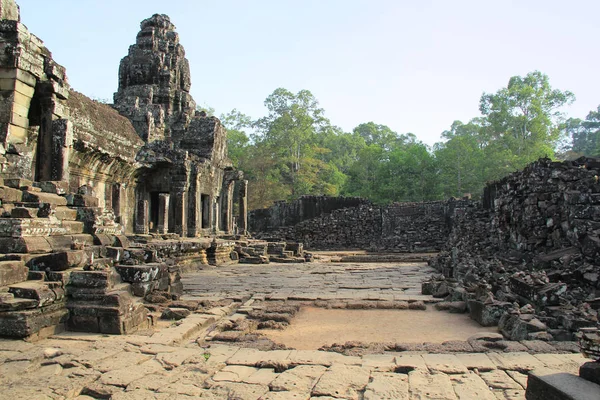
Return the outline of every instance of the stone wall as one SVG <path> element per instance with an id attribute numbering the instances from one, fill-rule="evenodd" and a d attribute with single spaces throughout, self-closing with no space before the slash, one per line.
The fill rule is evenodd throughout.
<path id="1" fill-rule="evenodd" d="M 446 241 L 454 216 L 462 211 L 469 201 L 456 200 L 416 203 L 396 203 L 386 206 L 376 206 L 363 199 L 318 197 L 297 200 L 289 203 L 278 203 L 269 209 L 250 212 L 251 227 L 258 228 L 252 231 L 262 237 L 280 237 L 286 240 L 302 242 L 307 249 L 367 249 L 373 251 L 406 252 L 419 252 L 438 251 Z M 321 211 L 313 218 L 307 218 L 306 207 L 315 204 L 319 204 L 314 209 Z M 281 226 L 279 229 L 267 229 L 273 226 Z M 283 226 L 282 220 L 287 224 L 292 226 Z"/>
<path id="2" fill-rule="evenodd" d="M 317 196 L 303 196 L 298 199 L 289 202 L 281 201 L 277 202 L 272 206 L 266 209 L 260 209 L 251 211 L 248 217 L 249 230 L 253 232 L 263 232 L 272 231 L 284 227 L 292 226 L 306 220 L 315 218 L 338 209 L 353 207 L 357 207 L 362 204 L 366 205 L 371 203 L 368 200 L 355 197 L 339 197 Z"/>
<path id="3" fill-rule="evenodd" d="M 432 264 L 446 277 L 445 294 L 457 293 L 453 298 L 469 301 L 472 311 L 478 309 L 475 319 L 487 318 L 491 323 L 500 323 L 504 333 L 514 338 L 540 331 L 559 337 L 567 337 L 579 327 L 596 324 L 600 290 L 600 262 L 598 258 L 600 250 L 600 161 L 582 158 L 575 161 L 553 162 L 545 158 L 486 187 L 482 204 L 472 205 L 457 221 L 444 249 Z M 534 326 L 519 322 L 532 318 L 531 313 L 543 324 Z M 492 313 L 492 307 L 501 311 Z"/>

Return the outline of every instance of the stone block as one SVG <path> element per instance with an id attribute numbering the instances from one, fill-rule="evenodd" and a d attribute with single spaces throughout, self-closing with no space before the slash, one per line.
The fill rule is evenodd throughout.
<path id="1" fill-rule="evenodd" d="M 25 338 L 34 334 L 47 327 L 62 325 L 66 322 L 68 315 L 68 311 L 62 303 L 56 303 L 47 307 L 15 312 L 0 312 L 0 336 L 16 338 Z"/>
<path id="2" fill-rule="evenodd" d="M 0 261 L 0 286 L 7 286 L 27 280 L 28 274 L 28 269 L 22 262 L 18 261 Z"/>
<path id="3" fill-rule="evenodd" d="M 11 210 L 11 218 L 36 218 L 38 213 L 38 208 L 16 207 Z"/>
<path id="4" fill-rule="evenodd" d="M 82 250 L 77 250 L 75 251 L 64 251 L 50 254 L 34 258 L 29 261 L 28 264 L 32 269 L 43 271 L 63 271 L 72 268 L 77 268 L 84 267 L 89 261 L 88 254 Z"/>
<path id="5" fill-rule="evenodd" d="M 23 201 L 23 192 L 20 190 L 6 186 L 0 186 L 0 198 L 4 204 L 6 202 L 10 203 L 19 202 Z"/>
<path id="6" fill-rule="evenodd" d="M 58 219 L 64 221 L 75 221 L 77 218 L 77 210 L 69 208 L 65 206 L 57 206 L 54 211 L 54 216 Z"/>
<path id="7" fill-rule="evenodd" d="M 166 264 L 158 263 L 148 263 L 150 264 L 132 265 L 119 265 L 115 267 L 124 282 L 137 283 L 154 281 L 164 277 L 169 273 Z"/>
<path id="8" fill-rule="evenodd" d="M 53 303 L 57 298 L 56 293 L 51 289 L 50 285 L 42 281 L 26 281 L 20 283 L 14 284 L 9 287 L 9 292 L 13 294 L 17 298 L 37 300 L 40 307 Z"/>
<path id="9" fill-rule="evenodd" d="M 24 310 L 38 308 L 39 303 L 35 300 L 31 299 L 11 298 L 7 298 L 0 301 L 0 313 L 3 312 L 21 311 Z"/>
<path id="10" fill-rule="evenodd" d="M 468 300 L 468 306 L 471 318 L 483 326 L 493 326 L 497 325 L 500 318 L 511 305 L 510 303 L 497 302 L 488 304 L 484 304 L 483 302 L 475 300 Z"/>
<path id="11" fill-rule="evenodd" d="M 38 184 L 41 189 L 43 193 L 49 193 L 59 195 L 66 195 L 69 191 L 69 186 L 68 182 L 64 181 L 43 181 Z"/>
<path id="12" fill-rule="evenodd" d="M 584 379 L 595 384 L 600 385 L 600 362 L 587 362 L 580 366 L 579 372 L 579 376 Z"/>
<path id="13" fill-rule="evenodd" d="M 64 229 L 65 234 L 67 235 L 80 234 L 84 232 L 84 223 L 79 221 L 62 221 L 61 225 Z"/>
<path id="14" fill-rule="evenodd" d="M 71 274 L 70 286 L 87 288 L 100 288 L 98 289 L 112 288 L 117 283 L 119 283 L 119 276 L 114 269 L 103 271 L 73 271 Z"/>
<path id="15" fill-rule="evenodd" d="M 540 368 L 529 373 L 527 384 L 526 395 L 527 400 L 596 400 L 600 398 L 600 385 L 595 384 L 577 376 L 552 369 Z"/>
<path id="16" fill-rule="evenodd" d="M 47 241 L 54 252 L 69 250 L 72 248 L 72 236 L 69 235 L 65 236 L 59 235 L 61 236 L 50 236 L 46 238 Z"/>
<path id="17" fill-rule="evenodd" d="M 27 190 L 28 191 L 23 191 L 23 201 L 27 202 L 46 203 L 58 206 L 67 206 L 67 200 L 65 197 L 50 193 L 39 192 L 35 192 Z"/>
<path id="18" fill-rule="evenodd" d="M 25 187 L 32 186 L 33 182 L 31 180 L 20 178 L 5 178 L 4 181 L 4 185 L 10 188 L 19 189 Z"/>
<path id="19" fill-rule="evenodd" d="M 113 237 L 105 234 L 103 234 L 97 233 L 93 235 L 94 239 L 94 244 L 98 245 L 107 246 L 113 246 L 114 242 Z"/>
<path id="20" fill-rule="evenodd" d="M 41 218 L 0 218 L 0 237 L 11 237 L 15 238 L 31 236 L 63 235 L 67 232 L 61 225 L 60 221 Z"/>
<path id="21" fill-rule="evenodd" d="M 99 202 L 97 198 L 93 196 L 80 194 L 69 194 L 65 196 L 66 200 L 66 204 L 70 206 L 81 207 L 98 207 Z"/>
<path id="22" fill-rule="evenodd" d="M 47 253 L 51 252 L 52 248 L 46 238 L 42 237 L 22 237 L 18 238 L 10 237 L 0 237 L 0 253 L 28 253 L 32 254 Z"/>

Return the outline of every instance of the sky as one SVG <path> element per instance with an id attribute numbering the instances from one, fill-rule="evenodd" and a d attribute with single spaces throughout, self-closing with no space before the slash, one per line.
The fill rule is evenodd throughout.
<path id="1" fill-rule="evenodd" d="M 161 0 L 17 0 L 21 10 L 21 20 L 31 32 L 43 40 L 57 62 L 65 67 L 72 88 L 93 98 L 110 99 L 117 89 L 119 63 L 135 40 L 141 21 L 156 13 L 167 14 L 175 25 L 191 67 L 191 94 L 199 105 L 214 107 L 217 115 L 236 109 L 255 118 L 265 115 L 264 99 L 280 86 L 294 92 L 307 89 L 316 97 L 331 122 L 349 132 L 363 121 L 384 124 L 399 133 L 413 133 L 429 146 L 440 140 L 440 134 L 456 120 L 465 122 L 479 115 L 479 99 L 484 92 L 494 92 L 506 86 L 510 77 L 538 70 L 548 75 L 553 88 L 574 92 L 577 100 L 563 111 L 569 116 L 583 118 L 600 104 L 599 53 L 597 41 L 600 36 L 600 2 L 591 0 L 475 0 L 418 1 L 392 0 L 252 0 Z"/>

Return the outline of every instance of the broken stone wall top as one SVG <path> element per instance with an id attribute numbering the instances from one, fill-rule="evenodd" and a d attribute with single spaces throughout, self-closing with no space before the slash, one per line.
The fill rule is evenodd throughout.
<path id="1" fill-rule="evenodd" d="M 307 249 L 363 249 L 382 252 L 421 252 L 438 251 L 445 243 L 454 219 L 471 202 L 467 200 L 456 200 L 415 203 L 396 203 L 385 206 L 375 206 L 361 198 L 337 198 L 308 196 L 289 203 L 282 202 L 264 210 L 254 210 L 251 214 L 251 231 L 265 237 L 279 237 L 292 241 L 303 242 Z"/>
<path id="2" fill-rule="evenodd" d="M 128 163 L 134 163 L 138 151 L 144 143 L 136 133 L 130 121 L 108 105 L 97 102 L 76 91 L 71 91 L 66 103 L 70 113 L 70 118 L 74 125 L 74 147 L 80 151 L 88 151 L 93 150 L 102 153 L 106 156 L 114 158 L 119 158 Z"/>
<path id="3" fill-rule="evenodd" d="M 260 209 L 251 211 L 249 217 L 249 230 L 256 232 L 265 232 L 275 230 L 287 226 L 292 226 L 309 219 L 315 218 L 325 213 L 329 213 L 335 210 L 345 208 L 356 207 L 362 204 L 371 204 L 368 200 L 356 197 L 340 197 L 318 196 L 303 196 L 298 199 L 289 202 L 281 201 L 266 209 Z"/>

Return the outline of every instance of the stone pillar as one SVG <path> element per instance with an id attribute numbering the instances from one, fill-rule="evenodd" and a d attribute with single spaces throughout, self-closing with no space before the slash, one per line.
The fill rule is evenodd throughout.
<path id="1" fill-rule="evenodd" d="M 239 206 L 239 214 L 237 223 L 238 227 L 238 231 L 240 235 L 247 235 L 247 220 L 248 216 L 247 203 L 247 192 L 248 180 L 243 180 L 239 182 L 239 200 L 238 198 Z"/>
<path id="2" fill-rule="evenodd" d="M 164 234 L 168 232 L 169 208 L 170 194 L 166 193 L 160 193 L 158 196 L 159 201 L 158 208 L 158 221 L 157 230 L 159 234 Z"/>
<path id="3" fill-rule="evenodd" d="M 137 205 L 135 223 L 135 233 L 140 234 L 149 234 L 148 221 L 148 201 L 141 199 L 137 201 Z"/>
<path id="4" fill-rule="evenodd" d="M 186 236 L 187 232 L 187 221 L 186 217 L 187 203 L 187 192 L 184 190 L 177 190 L 172 197 L 172 207 L 174 218 L 174 225 L 172 231 L 177 234 L 181 236 Z"/>
<path id="5" fill-rule="evenodd" d="M 219 230 L 219 222 L 220 224 L 219 217 L 219 205 L 220 199 L 218 198 L 213 202 L 212 207 L 213 205 L 212 216 L 213 219 L 212 224 L 212 229 L 214 233 L 218 232 Z"/>
<path id="6" fill-rule="evenodd" d="M 73 125 L 68 119 L 59 119 L 52 121 L 52 131 L 52 153 L 50 173 L 50 180 L 59 181 L 69 181 L 69 167 L 68 165 L 70 153 L 73 143 Z"/>
<path id="7" fill-rule="evenodd" d="M 222 228 L 226 233 L 231 234 L 233 230 L 233 196 L 234 182 L 232 181 L 228 181 L 224 189 L 222 198 L 221 202 L 222 212 Z"/>

